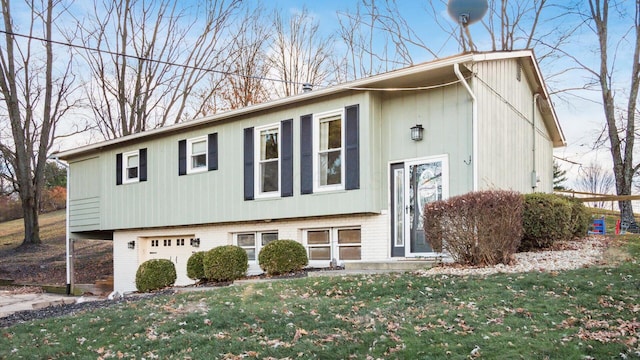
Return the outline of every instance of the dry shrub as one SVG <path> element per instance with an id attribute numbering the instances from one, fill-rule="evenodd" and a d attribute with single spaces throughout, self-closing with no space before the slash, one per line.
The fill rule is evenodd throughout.
<path id="1" fill-rule="evenodd" d="M 520 243 L 522 232 L 522 213 L 523 203 L 522 196 L 518 193 L 510 191 L 480 191 L 454 197 L 447 200 L 430 203 L 425 206 L 424 224 L 425 236 L 435 251 L 447 251 L 457 263 L 473 265 L 494 265 L 500 263 L 509 264 Z"/>

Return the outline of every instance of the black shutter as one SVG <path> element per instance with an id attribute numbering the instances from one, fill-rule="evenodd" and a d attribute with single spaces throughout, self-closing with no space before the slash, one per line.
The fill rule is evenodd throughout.
<path id="1" fill-rule="evenodd" d="M 281 121 L 281 130 L 282 132 L 281 139 L 281 197 L 288 197 L 293 196 L 293 119 Z"/>
<path id="2" fill-rule="evenodd" d="M 301 194 L 309 194 L 313 193 L 313 151 L 312 114 L 301 116 L 300 145 L 301 153 L 300 164 Z"/>
<path id="3" fill-rule="evenodd" d="M 122 153 L 118 153 L 117 155 L 116 153 L 116 185 L 120 185 L 122 184 L 123 176 L 122 170 L 123 162 L 123 155 Z"/>
<path id="4" fill-rule="evenodd" d="M 208 135 L 208 170 L 210 171 L 218 169 L 218 133 L 212 133 Z"/>
<path id="5" fill-rule="evenodd" d="M 244 200 L 254 200 L 254 145 L 253 140 L 254 128 L 252 127 L 250 128 L 245 128 L 244 131 Z"/>
<path id="6" fill-rule="evenodd" d="M 345 130 L 345 169 L 346 173 L 345 180 L 345 190 L 360 189 L 359 156 L 359 105 L 353 105 L 345 108 L 346 115 Z"/>
<path id="7" fill-rule="evenodd" d="M 184 175 L 187 173 L 187 148 L 186 140 L 180 140 L 178 143 L 179 166 L 179 176 Z"/>
<path id="8" fill-rule="evenodd" d="M 147 150 L 148 149 L 144 148 L 139 150 L 139 181 L 142 182 L 147 181 Z"/>

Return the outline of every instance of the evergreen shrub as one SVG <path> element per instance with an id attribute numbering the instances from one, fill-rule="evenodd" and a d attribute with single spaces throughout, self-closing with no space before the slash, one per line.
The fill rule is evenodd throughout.
<path id="1" fill-rule="evenodd" d="M 208 251 L 204 254 L 203 261 L 204 277 L 209 280 L 218 282 L 231 281 L 244 277 L 248 269 L 248 257 L 246 251 L 239 246 L 231 245 L 227 245 L 214 248 Z"/>
<path id="2" fill-rule="evenodd" d="M 137 290 L 141 292 L 147 292 L 171 286 L 176 282 L 176 270 L 173 262 L 167 259 L 153 259 L 144 262 L 138 267 L 135 280 Z"/>
<path id="3" fill-rule="evenodd" d="M 261 249 L 258 259 L 261 269 L 270 275 L 275 275 L 289 273 L 299 271 L 308 265 L 308 259 L 306 251 L 303 245 L 296 241 L 292 240 L 276 240 L 269 243 Z"/>

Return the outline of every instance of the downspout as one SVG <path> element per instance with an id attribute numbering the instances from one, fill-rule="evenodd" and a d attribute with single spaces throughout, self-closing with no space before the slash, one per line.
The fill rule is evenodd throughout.
<path id="1" fill-rule="evenodd" d="M 69 165 L 61 161 L 57 157 L 51 158 L 58 164 L 62 166 L 66 169 L 66 239 L 65 243 L 66 247 L 66 255 L 65 259 L 66 267 L 66 294 L 69 295 L 71 294 L 71 281 L 70 258 L 70 226 L 69 228 L 70 220 L 70 205 L 69 201 L 70 193 L 70 170 Z"/>
<path id="2" fill-rule="evenodd" d="M 534 193 L 537 186 L 537 180 L 538 178 L 536 164 L 536 116 L 537 102 L 540 95 L 541 94 L 537 93 L 533 95 L 532 112 L 532 160 L 533 162 L 531 178 L 531 185 Z"/>
<path id="3" fill-rule="evenodd" d="M 472 191 L 478 191 L 478 163 L 477 159 L 478 153 L 478 137 L 477 114 L 477 99 L 473 91 L 464 77 L 460 71 L 458 62 L 453 65 L 454 72 L 457 77 L 463 85 L 471 97 L 472 103 L 472 171 L 473 184 Z"/>

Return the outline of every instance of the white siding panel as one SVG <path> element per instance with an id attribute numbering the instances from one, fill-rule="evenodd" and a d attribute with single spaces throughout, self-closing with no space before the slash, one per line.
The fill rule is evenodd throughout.
<path id="1" fill-rule="evenodd" d="M 552 160 L 551 152 L 552 146 L 540 113 L 537 108 L 533 114 L 533 93 L 524 72 L 517 78 L 519 64 L 515 59 L 474 64 L 478 76 L 473 78 L 473 86 L 478 98 L 479 148 L 479 189 L 509 189 L 525 193 L 536 191 L 550 191 L 549 182 Z M 534 167 L 540 181 L 535 188 L 533 187 L 532 174 Z M 535 158 L 535 167 L 533 142 L 534 134 L 536 143 Z M 532 124 L 535 117 L 535 131 Z"/>
<path id="2" fill-rule="evenodd" d="M 114 290 L 124 293 L 136 291 L 135 282 L 135 274 L 138 267 L 145 259 L 142 255 L 146 248 L 140 245 L 142 239 L 146 240 L 152 238 L 192 236 L 200 239 L 200 248 L 187 247 L 193 251 L 206 251 L 218 246 L 233 244 L 233 235 L 242 232 L 257 232 L 278 231 L 279 239 L 290 239 L 303 243 L 303 232 L 308 229 L 329 228 L 360 227 L 361 231 L 361 251 L 362 261 L 376 261 L 389 259 L 389 216 L 384 215 L 364 215 L 264 222 L 230 224 L 158 229 L 117 231 L 114 234 Z M 181 261 L 176 268 L 177 273 L 180 280 L 176 285 L 181 286 L 193 283 L 186 276 L 186 262 Z M 250 273 L 260 273 L 258 265 L 254 264 L 250 269 Z M 136 243 L 136 249 L 129 249 L 128 244 L 131 240 Z"/>

